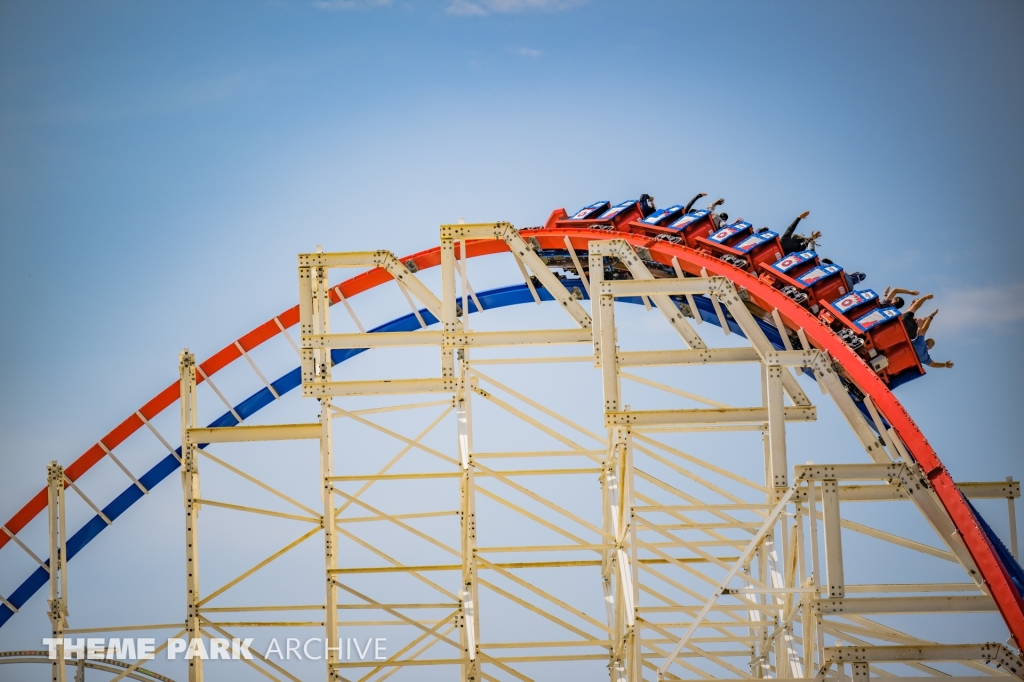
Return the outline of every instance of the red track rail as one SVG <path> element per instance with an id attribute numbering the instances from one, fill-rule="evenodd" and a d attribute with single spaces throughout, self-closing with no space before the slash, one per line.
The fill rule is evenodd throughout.
<path id="1" fill-rule="evenodd" d="M 622 238 L 635 247 L 646 246 L 655 261 L 669 266 L 674 256 L 686 272 L 698 275 L 703 267 L 711 275 L 723 276 L 748 292 L 752 302 L 766 310 L 778 309 L 786 325 L 794 329 L 802 328 L 812 345 L 832 356 L 860 389 L 871 397 L 882 416 L 891 424 L 913 458 L 923 469 L 943 506 L 963 539 L 1019 649 L 1024 642 L 1024 602 L 1011 582 L 1009 576 L 964 498 L 928 441 L 898 400 L 867 364 L 827 327 L 805 309 L 747 272 L 683 246 L 625 233 L 547 227 L 528 231 L 528 237 L 535 238 L 543 249 L 564 249 L 566 236 L 577 251 L 587 251 L 589 242 L 596 239 Z M 298 322 L 297 305 L 239 338 L 237 343 L 248 352 Z M 390 274 L 378 267 L 350 278 L 331 291 L 332 302 L 339 302 L 338 288 L 346 299 L 391 280 Z M 4 525 L 13 533 L 18 533 L 48 505 L 44 488 Z M 134 413 L 102 438 L 102 443 L 111 451 L 145 424 Z M 179 387 L 176 381 L 139 409 L 148 421 L 178 400 Z M 105 455 L 98 442 L 66 468 L 66 475 L 74 482 Z M 212 375 L 242 356 L 233 342 L 200 364 L 204 373 Z M 508 250 L 502 240 L 472 241 L 466 249 L 469 258 Z M 436 247 L 402 258 L 402 262 L 414 261 L 419 270 L 440 265 L 440 248 Z M 6 534 L 0 534 L 0 549 L 10 540 Z"/>

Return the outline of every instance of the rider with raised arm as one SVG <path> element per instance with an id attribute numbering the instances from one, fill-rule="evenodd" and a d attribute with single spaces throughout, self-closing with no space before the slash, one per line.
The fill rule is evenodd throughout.
<path id="1" fill-rule="evenodd" d="M 918 320 L 918 333 L 920 337 L 925 336 L 934 318 L 940 310 L 936 309 L 935 311 L 923 318 Z"/>
<path id="2" fill-rule="evenodd" d="M 879 302 L 883 306 L 891 306 L 901 310 L 905 302 L 899 294 L 907 294 L 913 296 L 918 296 L 920 291 L 893 287 L 887 287 Z"/>
<path id="3" fill-rule="evenodd" d="M 933 298 L 933 294 L 927 294 L 913 301 L 912 301 L 906 312 L 902 313 L 902 320 L 910 338 L 912 341 L 922 333 L 921 329 L 922 325 L 927 329 L 937 310 L 926 318 L 922 319 L 915 318 L 915 314 L 926 301 Z"/>
<path id="4" fill-rule="evenodd" d="M 719 198 L 710 204 L 706 209 L 711 212 L 716 226 L 716 229 L 721 227 L 728 222 L 728 214 L 724 212 L 720 213 L 715 213 L 715 208 L 725 203 L 725 198 Z"/>
<path id="5" fill-rule="evenodd" d="M 821 232 L 813 231 L 809 237 L 794 233 L 799 223 L 809 215 L 809 211 L 805 211 L 796 218 L 788 227 L 781 237 L 781 243 L 784 254 L 788 254 L 807 250 L 815 241 L 821 237 Z"/>

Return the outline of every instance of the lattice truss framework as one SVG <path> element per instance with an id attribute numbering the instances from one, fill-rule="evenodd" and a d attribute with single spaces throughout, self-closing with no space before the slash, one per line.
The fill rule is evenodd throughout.
<path id="1" fill-rule="evenodd" d="M 536 253 L 536 249 L 508 223 L 441 226 L 441 297 L 438 297 L 390 252 L 301 253 L 299 271 L 302 396 L 319 402 L 319 422 L 222 428 L 198 427 L 196 418 L 196 363 L 191 353 L 180 355 L 182 478 L 186 519 L 187 613 L 179 636 L 233 637 L 232 627 L 257 626 L 323 628 L 327 680 L 383 680 L 421 675 L 422 666 L 448 668 L 460 680 L 594 679 L 605 675 L 612 681 L 907 676 L 950 678 L 938 662 L 959 661 L 968 677 L 1003 677 L 1023 674 L 1018 656 L 1000 642 L 941 645 L 895 629 L 877 619 L 880 614 L 944 614 L 945 618 L 995 609 L 979 574 L 925 479 L 894 432 L 865 397 L 872 425 L 855 405 L 826 353 L 795 348 L 789 333 L 781 334 L 786 350 L 774 349 L 738 290 L 726 277 L 655 276 L 627 242 L 620 239 L 593 239 L 587 279 L 579 256 L 565 240 L 581 284 L 591 299 L 592 315 L 581 304 L 582 290 L 565 286 Z M 483 310 L 467 278 L 467 240 L 503 240 L 539 304 L 541 285 L 566 312 L 571 327 L 514 331 L 474 331 L 465 312 Z M 219 506 L 253 514 L 253 525 L 267 514 L 307 522 L 311 527 L 293 542 L 207 593 L 200 592 L 199 539 L 201 506 Z M 301 608 L 273 601 L 229 608 L 211 606 L 212 600 L 314 537 L 324 545 L 322 621 L 272 621 L 265 618 Z M 383 333 L 332 333 L 329 271 L 336 268 L 384 268 L 412 306 L 422 329 Z M 210 453 L 209 444 L 305 440 L 318 442 L 322 508 L 315 510 Z M 604 432 L 591 431 L 550 404 L 550 395 L 540 385 L 530 395 L 493 378 L 489 365 L 592 362 L 601 375 Z M 961 564 L 966 580 L 957 583 L 847 584 L 843 569 L 842 531 L 870 537 L 948 563 Z M 816 421 L 817 412 L 792 371 L 812 370 L 822 393 L 836 404 L 868 458 L 851 464 L 791 466 L 787 459 L 787 423 Z M 751 363 L 760 367 L 761 404 L 738 408 L 632 373 L 637 368 Z M 331 349 L 437 348 L 440 366 L 418 377 L 338 381 L 332 374 Z M 913 501 L 945 544 L 945 550 L 844 518 L 845 505 L 864 502 Z M 758 480 L 688 453 L 665 442 L 668 433 L 761 435 L 759 451 L 752 453 Z M 616 298 L 639 297 L 649 309 L 657 308 L 684 345 L 654 351 L 619 348 Z M 201 498 L 199 460 L 213 460 L 293 506 L 294 514 Z M 474 405 L 486 404 L 558 443 L 559 449 L 516 449 L 512 435 L 502 453 L 474 450 Z M 340 428 L 357 423 L 394 440 L 399 452 L 373 473 L 352 473 Z M 393 513 L 367 502 L 367 492 L 399 483 L 436 491 L 417 500 L 448 496 L 454 512 Z M 396 634 L 386 661 L 349 660 L 338 631 L 352 624 L 389 623 Z M 731 318 L 749 340 L 749 347 L 709 348 L 692 323 L 696 297 L 709 297 L 727 335 Z M 524 545 L 503 543 L 501 533 L 477 532 L 477 501 L 484 501 L 510 514 L 537 539 Z M 700 408 L 633 410 L 624 402 L 624 381 L 695 402 Z M 439 412 L 424 431 L 410 435 L 374 422 L 375 414 L 431 409 Z M 61 557 L 63 484 L 60 466 L 51 465 L 51 556 Z M 54 637 L 74 631 L 66 629 L 64 568 L 59 560 L 51 575 L 51 617 Z M 583 511 L 558 498 L 562 482 L 581 478 L 599 483 L 593 506 Z M 961 486 L 968 497 L 1010 499 L 1019 496 L 1017 484 L 975 483 Z M 544 576 L 595 583 L 589 604 L 559 593 Z M 271 679 L 300 679 L 275 660 L 254 649 L 255 660 L 245 662 Z M 542 627 L 511 628 L 520 634 L 514 641 L 487 639 L 494 622 L 542 622 Z M 414 520 L 447 514 L 453 525 L 451 535 L 425 533 Z M 521 353 L 522 346 L 574 346 L 592 354 L 539 356 Z M 385 525 L 404 539 L 401 552 L 386 552 L 371 529 Z M 425 443 L 428 434 L 455 425 L 449 451 Z M 605 263 L 615 260 L 632 278 L 604 282 Z M 189 662 L 189 682 L 202 682 L 202 659 Z M 225 621 L 225 612 L 266 616 L 263 620 Z M 375 407 L 356 409 L 349 399 L 373 398 Z M 374 561 L 354 564 L 353 547 Z M 64 680 L 64 663 L 54 662 L 54 679 Z M 424 563 L 421 556 L 448 556 L 443 563 Z M 375 614 L 386 621 L 357 620 L 358 614 Z M 431 463 L 417 472 L 399 463 Z M 777 310 L 767 318 L 783 329 Z M 802 330 L 791 330 L 810 349 Z"/>

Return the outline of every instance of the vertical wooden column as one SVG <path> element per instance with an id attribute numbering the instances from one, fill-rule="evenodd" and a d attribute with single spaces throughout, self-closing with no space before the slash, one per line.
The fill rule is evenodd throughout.
<path id="1" fill-rule="evenodd" d="M 461 626 L 460 638 L 464 657 L 468 662 L 463 664 L 463 682 L 475 682 L 480 679 L 478 655 L 480 627 L 478 611 L 478 591 L 476 550 L 477 546 L 475 500 L 475 468 L 472 458 L 472 440 L 470 392 L 468 384 L 470 379 L 467 375 L 469 349 L 459 349 L 460 360 L 458 390 L 456 395 L 457 431 L 460 473 L 460 495 L 462 580 L 459 592 L 460 596 Z"/>
<path id="2" fill-rule="evenodd" d="M 813 647 L 815 622 L 811 606 L 812 595 L 804 593 L 797 596 L 799 603 L 795 604 L 795 608 L 800 608 L 803 656 L 802 664 L 806 675 L 815 670 L 813 657 L 814 645 Z M 813 581 L 809 578 L 807 563 L 808 547 L 804 530 L 803 518 L 805 514 L 803 505 L 798 503 L 797 508 L 798 534 L 797 533 L 798 551 L 797 559 L 799 570 L 799 586 L 804 588 L 813 585 Z M 810 514 L 815 515 L 812 507 Z"/>
<path id="3" fill-rule="evenodd" d="M 340 660 L 340 649 L 338 629 L 337 598 L 337 590 L 334 583 L 335 577 L 331 570 L 338 568 L 338 553 L 334 503 L 334 495 L 330 478 L 333 474 L 333 438 L 332 415 L 330 407 L 331 398 L 320 398 L 321 412 L 320 462 L 322 486 L 325 572 L 325 663 L 327 667 L 327 680 L 339 680 L 337 667 L 332 666 Z"/>
<path id="4" fill-rule="evenodd" d="M 456 284 L 454 239 L 448 231 L 442 229 L 440 243 L 441 257 L 441 274 L 442 286 L 441 315 L 442 331 L 446 338 L 458 332 L 458 308 L 456 292 Z M 441 349 L 441 372 L 442 378 L 454 382 L 455 378 L 454 348 L 448 343 L 444 342 Z"/>
<path id="5" fill-rule="evenodd" d="M 614 682 L 631 682 L 642 679 L 639 655 L 639 639 L 636 635 L 637 580 L 635 555 L 636 541 L 632 511 L 633 507 L 631 441 L 630 429 L 625 426 L 610 426 L 607 431 L 609 447 L 603 480 L 606 515 L 605 526 L 614 539 L 614 547 L 605 562 L 605 581 L 606 599 L 612 599 L 611 607 L 613 636 L 609 675 Z M 605 413 L 621 411 L 621 381 L 616 354 L 617 344 L 613 296 L 603 292 L 601 279 L 593 273 L 604 268 L 599 256 L 597 262 L 591 260 L 592 291 L 599 292 L 594 337 L 602 352 L 601 361 Z"/>
<path id="6" fill-rule="evenodd" d="M 57 644 L 56 657 L 51 666 L 52 682 L 66 682 L 65 650 L 63 644 L 64 630 L 67 625 L 66 619 L 68 614 L 66 599 L 67 582 L 65 569 L 66 551 L 66 535 L 64 489 L 64 468 L 55 461 L 51 461 L 47 467 L 47 481 L 49 532 L 49 583 L 50 591 L 48 603 L 51 626 L 51 636 Z M 83 656 L 85 652 L 79 652 L 79 657 Z"/>
<path id="7" fill-rule="evenodd" d="M 1015 500 L 1011 493 L 1007 498 L 1008 506 L 1009 529 L 1010 541 L 1010 547 L 1012 556 L 1019 561 L 1018 543 L 1016 523 Z M 1008 476 L 1006 480 L 1011 484 L 1014 482 L 1012 476 Z"/>
<path id="8" fill-rule="evenodd" d="M 756 610 L 750 613 L 757 624 L 755 628 L 756 636 L 755 643 L 757 659 L 759 663 L 759 670 L 764 677 L 768 677 L 770 663 L 767 652 L 769 643 L 768 610 Z M 773 497 L 773 492 L 771 484 L 771 467 L 769 437 L 766 426 L 761 432 L 762 442 L 766 505 L 771 505 Z M 768 566 L 768 547 L 773 542 L 774 529 L 767 534 L 765 541 L 758 546 L 756 553 L 758 564 L 758 581 L 762 584 L 768 584 L 770 577 Z M 765 365 L 761 364 L 762 405 L 767 405 L 767 382 Z M 769 601 L 769 595 L 763 592 L 757 592 L 754 597 L 756 603 L 762 606 L 767 605 Z"/>
<path id="9" fill-rule="evenodd" d="M 605 552 L 603 564 L 603 583 L 611 633 L 611 640 L 609 669 L 611 682 L 622 682 L 625 678 L 625 671 L 622 661 L 622 643 L 625 636 L 624 597 L 622 589 L 620 552 L 617 548 L 617 542 L 611 542 L 611 548 Z M 618 428 L 610 428 L 608 432 L 609 436 L 609 446 L 603 467 L 605 474 L 602 478 L 605 526 L 611 538 L 618 540 L 622 531 L 622 519 L 620 501 L 623 485 L 620 474 L 624 455 L 618 439 Z"/>
<path id="10" fill-rule="evenodd" d="M 771 472 L 771 480 L 769 484 L 777 491 L 788 487 L 788 472 L 782 375 L 786 369 L 780 365 L 772 364 L 765 367 L 765 375 L 766 382 L 765 391 L 768 413 L 768 430 Z"/>
<path id="11" fill-rule="evenodd" d="M 762 362 L 762 398 L 768 414 L 766 485 L 769 491 L 769 502 L 774 503 L 784 494 L 789 485 L 785 416 L 783 373 L 789 371 L 780 364 Z M 780 532 L 781 557 L 775 554 L 774 533 L 767 538 L 773 549 L 777 576 L 773 576 L 773 587 L 796 587 L 795 563 L 791 560 L 798 550 L 795 525 L 791 533 L 787 532 L 786 523 L 781 523 Z M 794 641 L 790 624 L 775 640 L 776 678 L 789 678 L 802 673 L 800 661 L 793 655 Z M 777 628 L 781 628 L 783 623 L 788 621 L 793 604 L 791 598 L 786 596 L 777 596 L 774 601 L 781 607 L 775 619 Z M 752 341 L 757 348 L 756 339 L 766 341 L 762 334 Z"/>
<path id="12" fill-rule="evenodd" d="M 593 350 L 597 366 L 601 365 L 601 313 L 600 309 L 601 299 L 601 284 L 604 280 L 604 255 L 596 254 L 591 250 L 588 257 L 590 281 L 592 326 L 593 340 Z"/>
<path id="13" fill-rule="evenodd" d="M 629 546 L 629 570 L 626 574 L 630 578 L 628 583 L 630 611 L 627 615 L 627 624 L 629 628 L 629 682 L 643 682 L 642 649 L 642 629 L 638 622 L 639 606 L 639 596 L 638 537 L 634 512 L 636 504 L 632 433 L 628 427 L 621 430 L 624 441 L 624 451 L 625 461 L 623 483 L 626 487 L 624 498 L 623 514 L 627 524 L 624 540 Z"/>
<path id="14" fill-rule="evenodd" d="M 338 567 L 338 550 L 332 478 L 334 453 L 333 442 L 333 416 L 330 397 L 321 397 L 319 418 L 321 427 L 320 444 L 320 462 L 323 511 L 325 577 L 325 662 L 328 681 L 341 679 L 336 666 L 341 656 L 338 628 L 336 577 L 332 571 Z M 325 266 L 310 269 L 310 296 L 309 325 L 312 329 L 311 334 L 330 334 L 328 270 Z M 315 381 L 327 383 L 332 379 L 331 351 L 327 348 L 317 348 L 314 354 Z"/>
<path id="15" fill-rule="evenodd" d="M 811 597 L 815 599 L 819 598 L 821 581 L 820 574 L 820 562 L 817 523 L 817 482 L 812 480 L 807 482 L 809 517 L 809 525 L 811 564 L 811 585 L 815 590 Z M 808 658 L 807 670 L 815 670 L 823 663 L 824 647 L 824 632 L 818 625 L 817 617 L 811 608 L 810 618 L 813 631 L 813 651 L 805 654 Z"/>
<path id="16" fill-rule="evenodd" d="M 197 501 L 199 494 L 199 479 L 197 446 L 189 441 L 187 430 L 196 426 L 196 372 L 194 355 L 184 349 L 179 358 L 182 459 L 182 479 L 185 513 L 186 569 L 186 638 L 190 642 L 201 638 L 199 569 L 198 562 L 198 543 L 197 528 L 199 508 Z M 188 682 L 203 682 L 202 658 L 194 656 L 188 660 Z"/>
<path id="17" fill-rule="evenodd" d="M 832 599 L 845 598 L 845 589 L 841 535 L 841 522 L 839 502 L 838 484 L 837 480 L 823 480 L 822 485 L 822 502 L 824 522 L 824 535 L 826 562 L 826 580 L 828 597 Z"/>
<path id="18" fill-rule="evenodd" d="M 615 443 L 610 439 L 602 465 L 601 485 L 602 505 L 602 527 L 607 536 L 615 537 L 617 533 L 617 512 L 614 505 L 617 498 L 616 453 Z M 608 626 L 613 631 L 613 639 L 616 629 L 616 621 L 617 603 L 614 590 L 614 578 L 615 556 L 614 548 L 602 550 L 602 562 L 601 567 L 602 585 Z M 604 544 L 608 544 L 606 539 Z"/>
<path id="19" fill-rule="evenodd" d="M 316 379 L 315 366 L 315 350 L 307 346 L 303 339 L 307 335 L 314 334 L 313 312 L 314 304 L 312 289 L 313 285 L 312 267 L 298 267 L 299 288 L 300 340 L 301 379 L 303 386 L 312 382 Z"/>
<path id="20" fill-rule="evenodd" d="M 606 600 L 610 602 L 612 638 L 609 669 L 611 682 L 622 682 L 626 680 L 625 654 L 626 624 L 627 614 L 632 614 L 631 595 L 625 592 L 626 582 L 623 578 L 628 568 L 625 555 L 619 542 L 625 532 L 624 506 L 625 486 L 623 479 L 626 455 L 623 435 L 619 427 L 607 427 L 609 449 L 604 466 L 606 474 L 603 478 L 605 505 L 605 524 L 615 541 L 615 547 L 609 551 L 605 563 L 606 570 L 604 583 Z M 620 389 L 618 369 L 615 357 L 616 347 L 613 295 L 603 293 L 601 278 L 595 278 L 593 291 L 598 294 L 594 330 L 595 346 L 601 349 L 601 364 L 603 383 L 604 409 L 606 413 L 620 411 Z M 591 255 L 591 273 L 594 278 L 595 257 L 599 263 L 597 271 L 603 271 L 603 257 Z"/>
<path id="21" fill-rule="evenodd" d="M 591 283 L 594 357 L 602 372 L 605 413 L 619 410 L 619 379 L 617 371 L 613 296 L 602 293 L 605 256 L 589 251 L 589 268 Z M 619 567 L 619 552 L 613 547 L 604 553 L 602 564 L 603 586 L 609 623 L 612 633 L 609 672 L 611 682 L 621 682 L 625 677 L 620 654 L 617 658 L 616 652 L 621 650 L 621 643 L 624 636 L 623 599 L 620 580 L 616 574 Z M 623 483 L 619 474 L 622 456 L 618 441 L 618 428 L 608 428 L 608 450 L 603 464 L 602 491 L 604 529 L 613 539 L 620 537 L 622 522 L 619 500 Z"/>
<path id="22" fill-rule="evenodd" d="M 758 643 L 759 629 L 754 627 L 759 618 L 759 610 L 747 610 L 748 622 L 747 630 L 750 641 L 750 667 L 751 675 L 755 678 L 759 678 L 764 677 L 762 661 L 758 654 L 759 642 Z M 746 588 L 750 589 L 754 586 L 751 581 L 753 577 L 751 568 L 753 556 L 743 568 L 741 575 L 744 579 Z M 752 595 L 752 599 L 756 601 L 760 598 L 756 595 Z"/>

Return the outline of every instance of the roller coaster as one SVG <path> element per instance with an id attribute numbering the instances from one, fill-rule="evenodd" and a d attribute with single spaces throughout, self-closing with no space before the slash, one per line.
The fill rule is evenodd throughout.
<path id="1" fill-rule="evenodd" d="M 892 391 L 925 374 L 899 312 L 840 266 L 807 249 L 786 252 L 780 234 L 716 212 L 681 204 L 658 210 L 647 196 L 616 204 L 599 201 L 572 214 L 556 209 L 542 226 L 518 230 L 506 222 L 441 225 L 439 246 L 401 258 L 388 251 L 303 253 L 297 259 L 299 302 L 199 363 L 186 349 L 179 358 L 179 377 L 68 465 L 49 464 L 46 486 L 2 526 L 0 563 L 29 557 L 36 566 L 0 602 L 0 627 L 11 627 L 34 594 L 48 585 L 47 610 L 55 640 L 86 633 L 166 630 L 189 640 L 231 639 L 260 628 L 317 632 L 324 645 L 317 676 L 330 680 L 437 679 L 486 680 L 609 679 L 613 682 L 694 679 L 1024 678 L 1024 573 L 1016 560 L 1015 481 L 956 483 Z M 71 627 L 67 581 L 69 562 L 175 471 L 182 479 L 184 528 L 181 621 Z M 200 590 L 199 555 L 211 540 L 199 512 L 241 514 L 255 533 L 267 519 L 299 524 L 303 533 L 213 590 Z M 816 386 L 848 426 L 858 458 L 820 463 L 792 464 L 787 435 L 820 415 L 801 385 Z M 307 471 L 317 482 L 305 502 L 246 470 L 244 452 L 266 442 L 278 450 L 278 467 Z M 65 661 L 60 644 L 56 660 L 34 652 L 8 652 L 0 663 L 44 661 L 61 682 L 77 664 L 124 679 L 164 679 L 149 661 Z M 241 590 L 317 537 L 323 548 L 299 582 L 319 593 L 316 603 L 293 603 L 277 577 L 256 590 Z M 850 509 L 884 502 L 890 520 L 916 515 L 935 531 L 930 539 L 854 521 Z M 353 304 L 387 286 L 411 311 L 367 329 Z M 317 412 L 313 421 L 252 423 L 255 415 L 295 389 Z M 127 487 L 101 508 L 88 493 L 88 473 L 106 459 L 125 475 Z M 352 658 L 340 630 L 388 627 L 388 656 Z M 907 560 L 936 567 L 899 582 L 850 581 L 866 565 Z M 293 668 L 264 649 L 245 662 L 252 674 L 277 680 L 311 679 L 309 668 Z M 154 437 L 165 454 L 138 476 L 119 456 L 126 441 Z M 248 366 L 263 387 L 235 403 L 216 385 L 225 369 Z M 299 358 L 299 367 L 271 382 L 253 354 L 273 342 Z M 1008 549 L 969 500 L 1008 499 L 1011 529 Z M 743 383 L 755 398 L 742 408 L 696 392 L 692 372 L 716 385 Z M 1006 641 L 976 641 L 962 614 L 999 613 Z M 518 283 L 477 291 L 468 277 L 473 258 L 490 270 L 518 271 Z M 240 679 L 217 660 L 188 659 L 187 680 Z M 223 489 L 231 503 L 200 490 L 200 461 L 240 483 Z M 67 488 L 95 513 L 82 527 L 67 534 Z M 47 516 L 48 548 L 33 547 L 24 530 Z M 181 430 L 172 437 L 153 422 L 176 406 Z M 869 538 L 874 555 L 849 557 L 851 538 Z M 228 410 L 202 427 L 198 415 L 208 402 Z M 259 508 L 241 483 L 258 488 L 277 504 Z M 959 641 L 928 639 L 941 622 Z M 954 566 L 960 581 L 930 582 Z M 427 282 L 433 268 L 440 269 L 440 295 Z M 716 327 L 719 345 L 709 347 L 704 329 Z M 332 284 L 332 273 L 354 270 L 358 274 Z M 364 433 L 386 445 L 360 446 Z"/>

